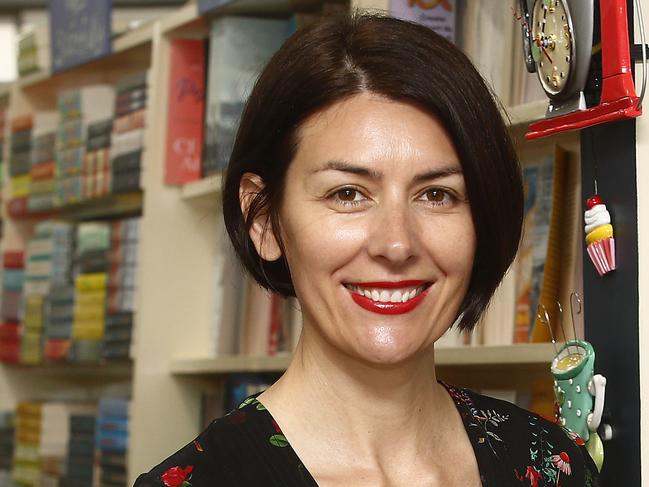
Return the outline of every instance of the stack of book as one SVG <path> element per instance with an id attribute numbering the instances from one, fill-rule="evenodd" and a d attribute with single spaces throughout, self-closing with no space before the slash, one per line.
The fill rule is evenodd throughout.
<path id="1" fill-rule="evenodd" d="M 6 251 L 3 255 L 2 284 L 2 296 L 0 299 L 0 362 L 16 364 L 20 362 L 21 338 L 21 330 L 19 317 L 22 298 L 22 279 L 23 256 L 22 252 L 16 252 Z"/>
<path id="2" fill-rule="evenodd" d="M 23 402 L 18 404 L 16 414 L 16 431 L 13 463 L 12 478 L 13 482 L 22 486 L 34 487 L 39 485 L 40 473 L 40 464 L 39 449 L 41 429 L 41 404 L 36 402 Z"/>
<path id="3" fill-rule="evenodd" d="M 108 273 L 108 255 L 111 243 L 110 230 L 110 224 L 103 222 L 88 222 L 77 225 L 76 271 L 75 286 L 76 291 L 74 312 L 73 337 L 74 360 L 80 362 L 98 362 L 101 355 L 101 346 L 104 335 L 104 328 Z"/>
<path id="4" fill-rule="evenodd" d="M 79 467 L 87 465 L 90 456 L 90 478 L 92 478 L 92 461 L 94 454 L 93 434 L 89 439 L 85 432 L 87 428 L 88 418 L 94 423 L 96 410 L 96 405 L 83 403 L 45 402 L 41 408 L 41 433 L 39 449 L 41 472 L 40 487 L 47 487 L 70 486 L 70 478 L 83 479 L 88 478 L 87 466 L 80 471 Z M 85 429 L 81 436 L 76 432 L 79 428 L 79 419 L 74 422 L 74 418 L 81 418 L 81 426 Z M 81 484 L 77 482 L 77 485 L 92 486 L 92 481 Z M 83 451 L 78 447 L 83 445 Z"/>
<path id="5" fill-rule="evenodd" d="M 11 186 L 11 191 L 8 212 L 14 216 L 24 216 L 27 212 L 27 197 L 29 189 L 30 173 L 31 143 L 33 120 L 32 116 L 27 115 L 19 117 L 13 119 L 11 125 L 11 136 L 8 173 L 10 178 Z"/>
<path id="6" fill-rule="evenodd" d="M 44 296 L 37 294 L 25 295 L 24 315 L 22 333 L 21 353 L 20 362 L 26 365 L 36 365 L 42 362 L 42 348 L 44 320 Z"/>
<path id="7" fill-rule="evenodd" d="M 20 332 L 18 322 L 4 321 L 0 323 L 0 362 L 5 363 L 16 364 L 20 362 Z"/>
<path id="8" fill-rule="evenodd" d="M 56 402 L 44 402 L 41 407 L 41 432 L 39 448 L 40 468 L 41 473 L 40 484 L 42 487 L 52 485 L 58 487 L 58 480 L 63 475 L 67 453 L 69 429 L 69 413 L 67 404 Z"/>
<path id="9" fill-rule="evenodd" d="M 21 33 L 18 39 L 18 52 L 17 63 L 19 76 L 25 76 L 37 72 L 50 70 L 50 37 L 49 30 L 46 25 L 31 26 L 29 31 Z"/>
<path id="10" fill-rule="evenodd" d="M 52 286 L 48 295 L 46 320 L 44 333 L 45 337 L 43 356 L 46 361 L 65 361 L 70 359 L 70 352 L 72 344 L 72 333 L 73 323 L 75 290 L 73 285 L 69 284 L 65 285 L 61 284 Z"/>
<path id="11" fill-rule="evenodd" d="M 95 435 L 96 413 L 88 414 L 71 414 L 69 424 L 69 435 L 65 474 L 61 482 L 61 486 L 72 487 L 85 487 L 93 485 L 93 475 L 95 460 L 94 447 L 95 449 Z"/>
<path id="12" fill-rule="evenodd" d="M 0 188 L 4 187 L 3 186 L 4 171 L 5 157 L 5 140 L 7 127 L 6 124 L 7 111 L 5 106 L 3 106 L 5 100 L 0 100 Z"/>
<path id="13" fill-rule="evenodd" d="M 35 129 L 32 141 L 31 156 L 29 194 L 27 204 L 28 211 L 34 213 L 43 212 L 52 209 L 54 205 L 54 186 L 56 133 L 54 130 L 42 133 L 37 133 Z"/>
<path id="14" fill-rule="evenodd" d="M 2 353 L 3 361 L 14 363 L 20 362 L 21 350 L 21 332 L 20 328 L 22 301 L 22 295 L 24 279 L 24 256 L 22 252 L 18 251 L 4 251 L 3 256 L 2 289 L 2 296 L 0 300 L 0 318 L 2 321 L 2 336 L 0 344 L 2 347 Z"/>
<path id="15" fill-rule="evenodd" d="M 210 31 L 205 126 L 205 140 L 203 156 L 203 174 L 207 175 L 221 171 L 226 167 L 230 157 L 235 136 L 246 99 L 254 83 L 265 63 L 279 48 L 291 32 L 289 21 L 238 17 L 221 17 L 213 20 Z"/>
<path id="16" fill-rule="evenodd" d="M 98 453 L 98 461 L 100 469 L 100 485 L 107 487 L 126 487 L 128 479 L 126 465 L 128 445 L 129 413 L 130 405 L 128 399 L 116 398 L 104 398 L 99 401 L 99 409 L 96 432 L 96 445 Z"/>
<path id="17" fill-rule="evenodd" d="M 110 193 L 110 156 L 111 134 L 114 119 L 110 118 L 89 125 L 86 142 L 86 152 L 84 160 L 84 165 L 82 173 L 82 199 L 89 199 L 104 196 Z"/>
<path id="18" fill-rule="evenodd" d="M 105 359 L 128 359 L 131 342 L 136 284 L 137 257 L 139 238 L 139 217 L 117 221 L 112 224 L 112 240 L 109 258 L 110 265 L 108 283 L 108 291 L 104 342 L 102 354 Z"/>
<path id="19" fill-rule="evenodd" d="M 10 487 L 10 480 L 14 447 L 15 421 L 15 414 L 11 411 L 0 412 L 0 487 Z"/>
<path id="20" fill-rule="evenodd" d="M 115 118 L 111 143 L 111 181 L 112 193 L 126 193 L 140 190 L 140 178 L 142 154 L 144 149 L 144 130 L 147 101 L 147 72 L 142 72 L 123 79 L 116 84 Z"/>
<path id="21" fill-rule="evenodd" d="M 58 131 L 57 138 L 56 171 L 57 177 L 55 189 L 55 195 L 57 206 L 62 206 L 79 202 L 82 197 L 82 175 L 84 167 L 85 141 L 89 126 L 112 117 L 114 101 L 114 91 L 111 85 L 93 85 L 74 90 L 62 92 L 58 95 L 58 109 L 61 121 Z"/>
<path id="22" fill-rule="evenodd" d="M 41 296 L 44 305 L 42 319 L 43 339 L 43 359 L 50 361 L 65 359 L 68 353 L 71 333 L 71 304 L 63 302 L 64 309 L 62 311 L 61 294 L 67 299 L 71 285 L 71 277 L 74 237 L 74 226 L 66 222 L 45 221 L 36 225 L 34 237 L 28 242 L 27 251 L 27 266 L 25 290 L 26 302 Z M 26 308 L 25 323 L 29 322 Z"/>

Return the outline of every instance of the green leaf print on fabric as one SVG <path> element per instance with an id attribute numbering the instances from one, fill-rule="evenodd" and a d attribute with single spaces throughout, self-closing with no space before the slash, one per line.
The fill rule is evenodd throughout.
<path id="1" fill-rule="evenodd" d="M 238 409 L 241 409 L 250 404 L 256 402 L 258 402 L 256 398 L 252 397 L 250 397 L 246 399 L 238 406 Z"/>
<path id="2" fill-rule="evenodd" d="M 289 445 L 288 441 L 284 435 L 282 434 L 274 434 L 276 435 L 272 435 L 269 439 L 269 442 L 274 446 L 282 448 L 286 447 Z"/>

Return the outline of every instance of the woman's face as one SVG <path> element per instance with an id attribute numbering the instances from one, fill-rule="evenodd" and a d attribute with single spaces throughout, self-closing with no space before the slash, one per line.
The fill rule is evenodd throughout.
<path id="1" fill-rule="evenodd" d="M 288 170 L 284 197 L 280 211 L 280 224 L 291 275 L 305 317 L 305 326 L 311 327 L 331 345 L 349 355 L 376 364 L 396 364 L 427 348 L 446 331 L 456 317 L 470 280 L 476 243 L 472 218 L 458 155 L 443 126 L 432 116 L 413 105 L 391 101 L 375 95 L 363 94 L 338 103 L 308 119 L 301 129 L 297 153 Z"/>

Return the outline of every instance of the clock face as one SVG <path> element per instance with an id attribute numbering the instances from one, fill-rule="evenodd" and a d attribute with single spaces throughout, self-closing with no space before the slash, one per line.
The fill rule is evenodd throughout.
<path id="1" fill-rule="evenodd" d="M 550 95 L 558 95 L 564 90 L 568 82 L 573 65 L 574 47 L 571 19 L 564 0 L 535 0 L 532 18 L 532 54 L 537 66 L 537 72 L 541 83 L 545 91 Z"/>

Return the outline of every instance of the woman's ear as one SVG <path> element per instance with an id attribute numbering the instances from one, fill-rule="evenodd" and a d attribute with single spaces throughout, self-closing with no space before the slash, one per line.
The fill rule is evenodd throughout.
<path id="1" fill-rule="evenodd" d="M 254 217 L 252 225 L 249 231 L 249 235 L 254 244 L 258 254 L 266 261 L 274 261 L 279 259 L 282 254 L 280 246 L 274 233 L 269 215 L 266 208 L 260 208 Z M 239 196 L 242 213 L 246 219 L 254 198 L 264 189 L 264 183 L 261 177 L 256 174 L 247 172 L 243 174 L 240 180 Z"/>

